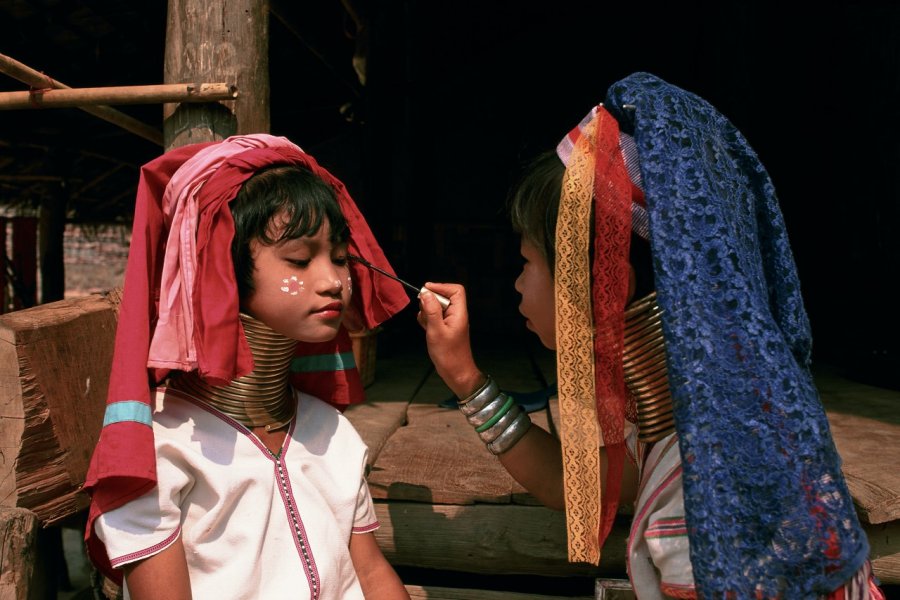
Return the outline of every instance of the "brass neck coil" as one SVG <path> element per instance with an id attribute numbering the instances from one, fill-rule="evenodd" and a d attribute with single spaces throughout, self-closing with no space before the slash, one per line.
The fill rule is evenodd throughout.
<path id="1" fill-rule="evenodd" d="M 213 386 L 203 381 L 195 371 L 183 374 L 173 379 L 169 387 L 187 392 L 249 428 L 265 427 L 266 431 L 275 431 L 288 426 L 294 416 L 296 406 L 289 385 L 289 370 L 297 342 L 276 332 L 260 321 L 241 312 L 240 318 L 254 361 L 254 369 L 249 374 L 234 380 L 225 386 Z"/>
<path id="2" fill-rule="evenodd" d="M 674 431 L 674 420 L 665 353 L 665 343 L 661 323 L 661 311 L 656 302 L 656 291 L 635 301 L 626 309 L 623 362 L 625 383 L 636 402 L 639 441 L 647 443 L 654 442 L 664 438 Z"/>

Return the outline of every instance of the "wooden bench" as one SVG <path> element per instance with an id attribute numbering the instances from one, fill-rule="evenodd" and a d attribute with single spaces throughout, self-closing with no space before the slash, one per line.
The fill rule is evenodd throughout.
<path id="1" fill-rule="evenodd" d="M 474 573 L 545 575 L 559 577 L 625 577 L 625 541 L 630 520 L 627 507 L 622 509 L 599 566 L 567 563 L 564 515 L 541 506 L 507 474 L 497 459 L 488 454 L 458 411 L 440 408 L 437 404 L 451 394 L 432 371 L 423 350 L 421 355 L 379 358 L 374 385 L 367 389 L 368 403 L 351 408 L 347 414 L 370 446 L 370 485 L 383 526 L 376 534 L 390 561 L 395 565 Z M 869 540 L 875 573 L 884 584 L 900 584 L 900 393 L 850 381 L 833 370 L 820 368 L 815 371 L 817 385 L 827 413 L 848 485 Z M 481 359 L 481 367 L 510 390 L 527 391 L 541 388 L 544 381 L 554 379 L 552 354 L 546 353 L 535 360 L 535 350 L 523 351 L 523 344 L 511 344 Z M 532 413 L 533 421 L 550 430 L 551 422 L 559 422 L 554 401 L 548 413 Z M 543 377 L 538 377 L 530 362 L 536 362 Z"/>

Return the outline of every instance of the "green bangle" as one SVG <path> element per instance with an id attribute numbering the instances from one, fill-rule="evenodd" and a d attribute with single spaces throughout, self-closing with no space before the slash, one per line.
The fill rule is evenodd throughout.
<path id="1" fill-rule="evenodd" d="M 485 423 L 475 429 L 476 432 L 480 433 L 490 428 L 506 414 L 515 402 L 513 397 L 509 396 L 505 404 Z"/>

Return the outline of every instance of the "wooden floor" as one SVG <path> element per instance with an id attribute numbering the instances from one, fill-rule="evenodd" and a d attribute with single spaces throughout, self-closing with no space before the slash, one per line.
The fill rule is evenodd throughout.
<path id="1" fill-rule="evenodd" d="M 415 585 L 415 598 L 492 598 L 484 581 L 499 593 L 506 589 L 510 598 L 592 597 L 593 578 L 625 578 L 624 550 L 630 507 L 624 507 L 599 566 L 567 563 L 564 515 L 541 506 L 505 472 L 496 458 L 489 454 L 458 411 L 439 406 L 452 395 L 434 372 L 423 349 L 377 354 L 374 382 L 367 388 L 368 401 L 346 412 L 369 446 L 370 484 L 382 526 L 376 535 L 389 560 L 403 573 L 455 574 L 452 585 Z M 829 368 L 816 368 L 816 381 L 828 414 L 847 480 L 871 543 L 875 569 L 884 584 L 900 582 L 900 393 L 855 383 Z M 555 381 L 554 354 L 536 345 L 521 343 L 476 352 L 480 368 L 494 377 L 504 390 L 534 392 Z M 533 422 L 551 431 L 558 422 L 555 400 L 548 409 L 532 413 Z"/>

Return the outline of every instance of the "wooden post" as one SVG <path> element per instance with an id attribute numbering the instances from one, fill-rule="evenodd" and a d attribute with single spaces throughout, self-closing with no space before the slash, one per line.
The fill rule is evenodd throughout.
<path id="1" fill-rule="evenodd" d="M 237 100 L 203 104 L 164 104 L 164 145 L 166 150 L 193 143 L 223 139 L 231 135 L 243 133 L 264 133 L 269 131 L 268 25 L 269 13 L 269 0 L 169 0 L 165 58 L 164 82 L 171 83 L 190 81 L 232 81 L 241 92 Z"/>
<path id="2" fill-rule="evenodd" d="M 13 282 L 14 288 L 14 306 L 16 310 L 34 306 L 37 302 L 36 290 L 37 286 L 37 219 L 33 217 L 12 217 L 12 262 L 15 274 Z"/>
<path id="3" fill-rule="evenodd" d="M 41 276 L 41 285 L 40 304 L 64 299 L 65 291 L 64 238 L 68 189 L 61 184 L 53 197 L 46 198 L 41 204 L 39 223 L 39 265 Z"/>
<path id="4" fill-rule="evenodd" d="M 5 217 L 0 217 L 0 254 L 0 278 L 0 314 L 7 312 L 9 306 L 8 302 L 7 289 L 9 286 L 9 281 L 7 269 L 9 258 L 8 258 L 6 241 L 7 239 L 7 227 L 8 219 Z"/>
<path id="5" fill-rule="evenodd" d="M 26 509 L 0 507 L 0 576 L 0 598 L 12 600 L 29 600 L 50 597 L 50 590 L 56 588 L 47 581 L 49 574 L 42 571 L 42 562 L 38 555 L 38 537 L 39 523 L 35 514 Z"/>

